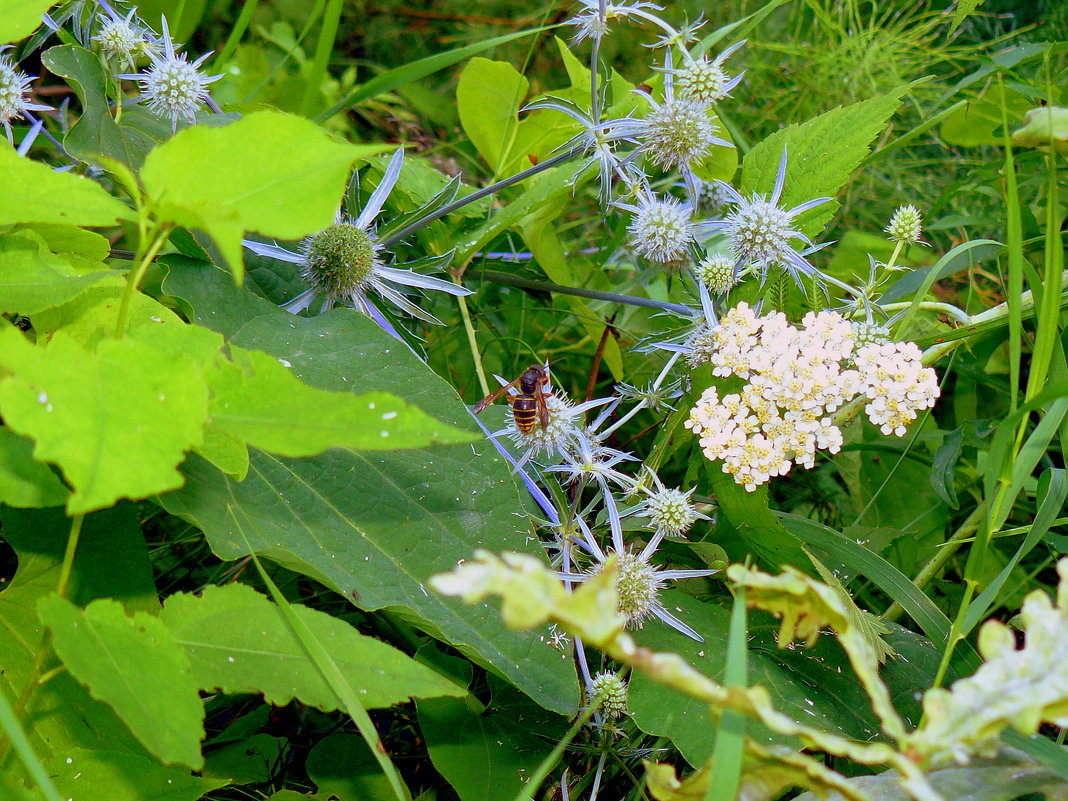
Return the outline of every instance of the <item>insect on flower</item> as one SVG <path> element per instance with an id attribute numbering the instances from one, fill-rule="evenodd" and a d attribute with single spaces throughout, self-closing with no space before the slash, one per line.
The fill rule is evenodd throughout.
<path id="1" fill-rule="evenodd" d="M 536 421 L 540 423 L 542 430 L 547 429 L 549 425 L 549 411 L 545 399 L 552 395 L 548 364 L 531 366 L 518 378 L 482 399 L 475 407 L 475 413 L 479 413 L 503 396 L 507 396 L 508 401 L 512 408 L 513 419 L 518 430 L 524 434 L 529 434 L 533 431 Z M 509 394 L 513 388 L 518 388 L 518 394 Z"/>

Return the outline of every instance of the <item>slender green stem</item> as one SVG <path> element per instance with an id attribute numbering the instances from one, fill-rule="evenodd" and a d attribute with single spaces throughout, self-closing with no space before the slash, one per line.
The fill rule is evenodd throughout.
<path id="1" fill-rule="evenodd" d="M 490 391 L 482 363 L 475 332 L 469 311 L 464 296 L 458 296 L 457 299 L 470 348 L 481 391 L 484 396 L 488 396 Z"/>
<path id="2" fill-rule="evenodd" d="M 22 717 L 33 691 L 42 683 L 41 674 L 46 660 L 50 652 L 50 638 L 46 629 L 37 647 L 32 665 L 13 708 L 13 714 L 16 720 Z M 70 531 L 57 585 L 56 593 L 61 597 L 66 598 L 68 593 L 71 574 L 84 519 L 84 515 L 80 514 L 72 518 Z M 0 741 L 0 764 L 2 764 L 10 745 L 14 745 L 18 750 L 18 745 L 15 741 L 10 730 L 6 730 Z"/>
<path id="3" fill-rule="evenodd" d="M 590 720 L 598 707 L 602 697 L 594 698 L 578 717 L 565 735 L 556 745 L 552 751 L 538 766 L 514 798 L 514 801 L 529 801 L 553 768 L 560 760 L 564 752 L 584 725 Z M 629 667 L 624 669 L 629 672 Z"/>
<path id="4" fill-rule="evenodd" d="M 127 283 L 121 301 L 117 317 L 114 335 L 118 339 L 124 335 L 128 321 L 132 300 L 144 276 L 166 241 L 173 226 L 169 224 L 163 224 L 155 231 L 147 247 L 139 256 L 136 267 L 127 275 Z M 140 241 L 145 242 L 144 234 Z"/>
<path id="5" fill-rule="evenodd" d="M 937 551 L 930 561 L 923 567 L 913 580 L 913 586 L 922 591 L 931 580 L 940 574 L 945 565 L 961 546 L 967 542 L 971 541 L 971 536 L 978 528 L 985 514 L 985 502 L 980 502 L 967 518 Z M 895 600 L 882 617 L 885 621 L 896 622 L 904 612 L 903 607 Z"/>
<path id="6" fill-rule="evenodd" d="M 552 157 L 542 162 L 463 197 L 427 216 L 414 221 L 412 223 L 382 240 L 382 248 L 388 248 L 434 221 L 443 217 L 467 205 L 549 169 L 564 163 L 582 152 L 582 147 L 576 147 Z"/>
<path id="7" fill-rule="evenodd" d="M 70 577 L 84 519 L 84 514 L 78 514 L 72 519 L 71 526 L 63 562 L 61 566 L 56 592 L 61 598 L 67 598 Z"/>
<path id="8" fill-rule="evenodd" d="M 11 743 L 15 752 L 23 763 L 29 776 L 43 793 L 47 801 L 61 801 L 62 797 L 57 790 L 43 765 L 35 753 L 18 718 L 4 694 L 0 691 L 0 729 L 4 734 L 7 742 Z"/>
<path id="9" fill-rule="evenodd" d="M 221 66 L 228 62 L 234 53 L 241 39 L 248 28 L 258 6 L 259 0 L 246 0 L 242 5 L 241 11 L 231 30 L 224 46 L 213 61 L 214 65 Z"/>
<path id="10" fill-rule="evenodd" d="M 973 318 L 964 311 L 956 306 L 948 303 L 929 301 L 921 301 L 917 306 L 917 310 L 924 310 L 942 313 L 966 325 L 971 323 Z M 881 311 L 889 313 L 906 309 L 913 305 L 911 301 L 888 304 L 879 306 Z"/>
<path id="11" fill-rule="evenodd" d="M 497 272 L 479 272 L 478 276 L 482 279 L 495 283 L 505 284 L 549 293 L 570 295 L 610 302 L 674 312 L 687 316 L 693 313 L 691 309 L 685 305 L 632 296 L 571 287 Z"/>
<path id="12" fill-rule="evenodd" d="M 311 115 L 320 96 L 322 84 L 326 76 L 338 29 L 344 0 L 328 0 L 323 17 L 312 66 L 305 80 L 304 96 L 302 103 L 302 111 L 306 117 Z"/>

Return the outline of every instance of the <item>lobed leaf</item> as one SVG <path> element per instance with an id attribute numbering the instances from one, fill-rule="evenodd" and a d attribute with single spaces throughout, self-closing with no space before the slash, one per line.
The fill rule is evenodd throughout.
<path id="1" fill-rule="evenodd" d="M 978 648 L 985 661 L 972 676 L 956 681 L 949 690 L 934 687 L 925 694 L 923 723 L 908 739 L 907 748 L 925 765 L 934 767 L 954 761 L 964 764 L 974 754 L 989 756 L 996 752 L 1000 734 L 1010 727 L 1025 735 L 1036 733 L 1042 721 L 1068 727 L 1068 640 L 1063 636 L 1068 627 L 1068 560 L 1063 559 L 1056 565 L 1060 579 L 1055 605 L 1044 591 L 1036 590 L 1026 597 L 1019 617 L 1026 642 L 1018 650 L 1012 629 L 993 619 L 983 625 L 979 633 Z"/>
<path id="2" fill-rule="evenodd" d="M 264 110 L 222 127 L 195 126 L 182 131 L 147 155 L 141 175 L 147 194 L 153 199 L 158 216 L 182 226 L 201 228 L 211 234 L 236 275 L 242 273 L 240 238 L 245 231 L 254 231 L 265 236 L 293 240 L 322 229 L 334 221 L 353 161 L 391 148 L 387 145 L 352 145 L 335 141 L 307 119 Z"/>
<path id="3" fill-rule="evenodd" d="M 167 765 L 178 763 L 198 770 L 203 764 L 199 743 L 204 736 L 203 722 L 204 710 L 185 655 L 164 623 L 157 617 L 139 611 L 128 618 L 121 604 L 111 599 L 97 599 L 82 610 L 57 595 L 42 597 L 37 604 L 39 617 L 52 633 L 52 645 L 67 669 L 93 696 L 111 706 L 145 747 Z"/>
<path id="4" fill-rule="evenodd" d="M 86 349 L 61 332 L 44 345 L 32 346 L 16 328 L 0 328 L 0 365 L 13 373 L 0 382 L 0 410 L 12 431 L 35 439 L 34 458 L 57 464 L 74 490 L 67 502 L 68 513 L 78 514 L 109 506 L 121 498 L 142 498 L 179 487 L 183 479 L 177 468 L 187 450 L 202 441 L 202 429 L 208 413 L 208 389 L 199 369 L 189 357 L 175 350 L 167 351 L 130 338 L 102 340 L 95 348 Z"/>
<path id="5" fill-rule="evenodd" d="M 136 219 L 132 211 L 100 186 L 86 178 L 67 172 L 55 172 L 48 165 L 20 157 L 12 147 L 0 148 L 0 186 L 4 186 L 4 192 L 0 194 L 0 217 L 6 224 L 19 223 L 60 223 L 84 226 L 111 226 L 120 221 Z"/>

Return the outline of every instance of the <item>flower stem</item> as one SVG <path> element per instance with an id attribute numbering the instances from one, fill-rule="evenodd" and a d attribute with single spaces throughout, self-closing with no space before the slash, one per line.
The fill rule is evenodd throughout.
<path id="1" fill-rule="evenodd" d="M 383 248 L 388 248 L 423 227 L 465 206 L 544 171 L 564 163 L 582 152 L 582 147 L 574 147 L 522 171 L 469 194 L 420 219 L 414 221 L 407 226 L 383 239 L 381 243 Z"/>
<path id="2" fill-rule="evenodd" d="M 476 335 L 464 296 L 457 296 L 457 299 L 472 355 L 475 368 L 481 391 L 484 396 L 489 396 L 490 390 L 482 364 L 477 342 Z"/>
<path id="3" fill-rule="evenodd" d="M 173 226 L 169 224 L 162 224 L 152 235 L 148 245 L 143 251 L 139 250 L 137 266 L 128 274 L 127 281 L 118 312 L 114 334 L 115 338 L 120 338 L 124 335 L 127 324 L 133 297 L 136 292 L 148 269 L 165 243 Z M 141 240 L 143 244 L 146 240 L 143 230 Z"/>
<path id="4" fill-rule="evenodd" d="M 690 317 L 694 312 L 685 305 L 632 296 L 566 286 L 497 272 L 480 272 L 478 277 L 492 282 L 557 294 L 563 294 L 628 305 L 651 308 L 678 313 Z"/>

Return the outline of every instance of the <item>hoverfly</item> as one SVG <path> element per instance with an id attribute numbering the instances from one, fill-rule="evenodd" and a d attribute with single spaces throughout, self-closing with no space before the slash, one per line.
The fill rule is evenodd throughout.
<path id="1" fill-rule="evenodd" d="M 529 434 L 534 428 L 535 420 L 540 421 L 542 429 L 547 429 L 549 422 L 549 411 L 545 401 L 546 397 L 552 394 L 548 364 L 544 365 L 532 365 L 517 378 L 481 400 L 474 408 L 475 413 L 479 413 L 500 398 L 507 395 L 507 399 L 512 408 L 513 419 L 518 430 L 524 434 Z M 508 394 L 509 390 L 518 387 L 519 393 L 515 395 Z"/>

